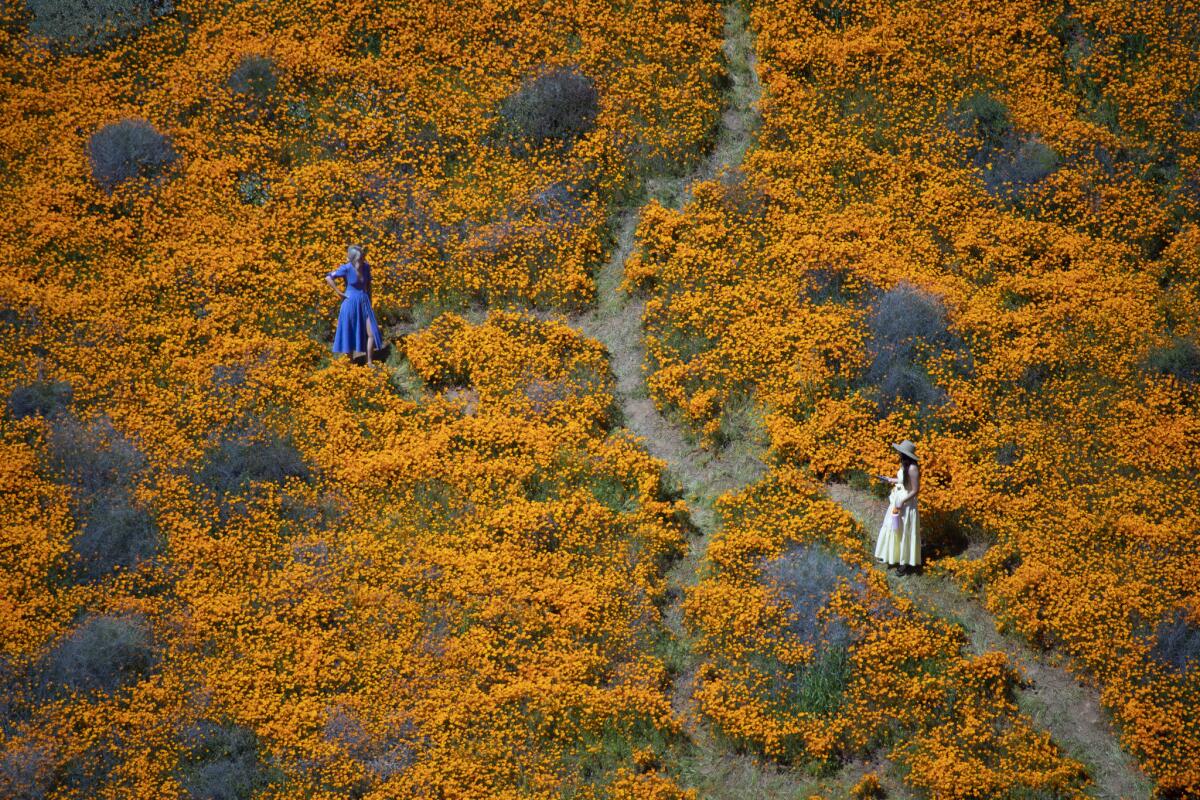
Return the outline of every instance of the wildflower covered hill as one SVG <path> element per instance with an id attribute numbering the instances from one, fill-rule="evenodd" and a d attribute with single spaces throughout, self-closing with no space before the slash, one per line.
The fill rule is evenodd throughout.
<path id="1" fill-rule="evenodd" d="M 862 551 L 863 530 L 821 493 L 817 478 L 885 469 L 882 443 L 917 431 L 929 461 L 923 497 L 935 548 L 945 553 L 965 531 L 993 538 L 984 559 L 939 562 L 985 596 L 1001 618 L 1039 643 L 1060 646 L 1101 679 L 1127 739 L 1165 791 L 1192 792 L 1196 721 L 1193 513 L 1195 312 L 1194 32 L 1162 9 L 983 7 L 966 19 L 922 4 L 621 2 L 240 3 L 29 0 L 0 9 L 1 213 L 0 346 L 0 795 L 22 797 L 745 797 L 710 780 L 704 760 L 744 758 L 754 777 L 783 774 L 810 793 L 878 795 L 878 776 L 849 777 L 848 764 L 880 763 L 883 782 L 930 797 L 1081 797 L 1104 789 L 1016 703 L 1021 677 L 1000 653 L 965 654 L 963 630 L 896 596 Z M 630 401 L 626 321 L 608 281 L 623 271 L 645 298 L 650 395 L 716 451 L 753 435 L 758 409 L 767 409 L 772 470 L 716 503 L 720 531 L 690 544 L 701 565 L 694 584 L 674 571 L 696 531 L 674 485 L 689 465 L 650 458 Z M 352 241 L 365 244 L 392 356 L 376 371 L 329 360 L 334 300 L 321 281 Z M 742 169 L 684 191 L 690 174 L 741 153 L 712 142 L 729 92 L 730 25 L 749 9 L 761 52 L 764 126 Z M 666 183 L 695 200 L 679 212 L 648 204 L 626 264 L 632 206 Z"/>
<path id="2" fill-rule="evenodd" d="M 673 796 L 678 790 L 647 755 L 677 734 L 658 646 L 665 566 L 683 543 L 679 509 L 660 488 L 659 466 L 615 427 L 608 364 L 600 347 L 564 326 L 512 310 L 475 323 L 441 311 L 475 305 L 563 311 L 591 301 L 591 273 L 608 250 L 607 209 L 639 189 L 645 173 L 688 170 L 717 119 L 721 10 L 691 3 L 113 3 L 7 3 L 2 12 L 2 169 L 2 379 L 0 555 L 0 795 L 22 797 Z M 365 244 L 375 271 L 377 313 L 388 328 L 423 331 L 401 341 L 387 370 L 364 372 L 328 359 L 335 302 L 321 281 L 352 241 Z"/>
<path id="3" fill-rule="evenodd" d="M 627 265 L 627 288 L 644 293 L 651 394 L 716 449 L 747 431 L 761 414 L 780 476 L 800 467 L 822 479 L 855 479 L 893 469 L 888 442 L 913 437 L 924 454 L 921 518 L 933 554 L 960 555 L 971 538 L 988 547 L 982 558 L 944 557 L 934 565 L 979 592 L 999 619 L 1040 646 L 1060 648 L 1099 685 L 1128 745 L 1167 797 L 1200 792 L 1200 586 L 1197 582 L 1200 435 L 1196 387 L 1200 371 L 1200 185 L 1196 180 L 1200 147 L 1200 14 L 1194 6 L 1165 3 L 982 4 L 965 11 L 949 3 L 763 1 L 752 4 L 765 95 L 762 130 L 742 169 L 695 188 L 694 201 L 678 212 L 651 205 L 639 225 L 639 250 Z M 777 506 L 763 523 L 711 553 L 718 570 L 689 603 L 714 671 L 699 701 L 721 726 L 768 749 L 780 747 L 780 732 L 803 733 L 784 709 L 766 707 L 779 693 L 752 680 L 773 644 L 726 638 L 746 622 L 711 604 L 747 576 L 721 566 L 734 542 L 779 550 Z"/>

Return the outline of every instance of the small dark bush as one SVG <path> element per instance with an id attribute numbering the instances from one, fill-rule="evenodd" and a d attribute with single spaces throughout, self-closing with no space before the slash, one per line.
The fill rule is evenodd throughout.
<path id="1" fill-rule="evenodd" d="M 812 7 L 813 14 L 821 21 L 833 28 L 839 30 L 843 29 L 856 16 L 853 7 L 853 3 L 846 0 L 816 0 Z"/>
<path id="2" fill-rule="evenodd" d="M 161 544 L 158 529 L 152 516 L 145 510 L 133 504 L 127 492 L 114 491 L 98 496 L 90 502 L 83 527 L 71 542 L 73 551 L 79 556 L 76 573 L 79 579 L 88 582 L 100 580 L 117 568 L 128 570 L 158 554 Z"/>
<path id="3" fill-rule="evenodd" d="M 208 452 L 198 473 L 198 480 L 222 496 L 246 488 L 251 484 L 265 482 L 281 484 L 292 477 L 307 481 L 313 476 L 292 441 L 273 433 L 257 436 L 228 432 Z"/>
<path id="4" fill-rule="evenodd" d="M 506 132 L 517 139 L 517 147 L 539 146 L 551 141 L 569 143 L 592 128 L 599 110 L 597 90 L 593 81 L 575 66 L 551 68 L 528 80 L 502 103 L 499 112 Z"/>
<path id="5" fill-rule="evenodd" d="M 1187 131 L 1200 131 L 1200 84 L 1174 105 L 1182 128 Z"/>
<path id="6" fill-rule="evenodd" d="M 1184 609 L 1180 608 L 1164 617 L 1156 627 L 1151 653 L 1154 658 L 1182 673 L 1188 672 L 1200 665 L 1200 627 L 1189 622 Z"/>
<path id="7" fill-rule="evenodd" d="M 8 398 L 7 405 L 8 412 L 13 419 L 21 419 L 36 415 L 49 418 L 61 414 L 72 402 L 73 394 L 71 386 L 65 382 L 37 380 L 30 384 L 15 387 Z"/>
<path id="8" fill-rule="evenodd" d="M 371 736 L 359 721 L 344 708 L 337 707 L 330 712 L 323 729 L 324 738 L 345 748 L 347 754 L 359 762 L 376 778 L 385 780 L 405 770 L 415 762 L 422 737 L 418 735 L 414 724 L 406 720 L 394 734 L 381 739 Z"/>
<path id="9" fill-rule="evenodd" d="M 42 748 L 30 745 L 10 748 L 0 756 L 0 796 L 17 800 L 42 800 L 48 796 L 51 788 L 53 764 L 49 754 Z"/>
<path id="10" fill-rule="evenodd" d="M 251 172 L 239 174 L 237 182 L 237 192 L 240 200 L 247 205 L 263 206 L 270 198 L 269 184 L 262 176 L 256 173 Z"/>
<path id="11" fill-rule="evenodd" d="M 1200 348 L 1193 339 L 1175 336 L 1170 345 L 1155 348 L 1151 350 L 1145 362 L 1148 369 L 1159 374 L 1172 376 L 1181 382 L 1188 384 L 1200 383 Z"/>
<path id="12" fill-rule="evenodd" d="M 1023 456 L 1023 450 L 1017 441 L 1007 441 L 998 446 L 994 453 L 994 458 L 997 464 L 1004 466 L 1012 466 Z"/>
<path id="13" fill-rule="evenodd" d="M 260 757 L 258 740 L 253 731 L 234 724 L 223 724 L 207 720 L 200 720 L 185 730 L 181 737 L 185 750 L 179 765 L 179 779 L 190 799 L 197 800 L 249 800 L 258 791 L 276 779 L 277 771 L 270 768 Z"/>
<path id="14" fill-rule="evenodd" d="M 101 579 L 117 568 L 131 569 L 158 553 L 161 545 L 159 532 L 152 516 L 134 502 L 132 491 L 139 475 L 147 466 L 145 456 L 103 416 L 87 427 L 74 418 L 65 415 L 58 418 L 48 440 L 49 466 L 72 487 L 78 531 L 70 543 L 78 558 L 75 573 L 76 579 L 89 582 Z"/>
<path id="15" fill-rule="evenodd" d="M 106 417 L 101 417 L 86 425 L 72 417 L 59 419 L 51 430 L 47 445 L 50 467 L 68 482 L 81 498 L 100 494 L 116 486 L 131 486 L 138 472 L 146 468 L 146 458 L 132 442 L 118 431 Z"/>
<path id="16" fill-rule="evenodd" d="M 864 587 L 863 577 L 859 569 L 849 564 L 824 547 L 816 544 L 805 543 L 792 545 L 786 552 L 762 565 L 762 573 L 768 584 L 777 590 L 794 616 L 787 630 L 805 643 L 820 648 L 825 646 L 842 647 L 850 643 L 850 631 L 836 622 L 826 627 L 818 618 L 818 612 L 825 607 L 834 591 L 843 580 L 860 589 Z"/>
<path id="17" fill-rule="evenodd" d="M 951 352 L 959 362 L 965 362 L 968 356 L 965 346 L 951 330 L 945 307 L 941 299 L 907 282 L 903 281 L 874 301 L 868 320 L 870 337 L 868 343 L 869 365 L 864 377 L 865 383 L 876 388 L 880 414 L 886 414 L 901 400 L 923 409 L 938 405 L 946 401 L 945 392 L 935 385 L 923 366 L 924 358 Z"/>
<path id="18" fill-rule="evenodd" d="M 386 223 L 386 227 L 406 249 L 425 248 L 433 250 L 441 260 L 448 262 L 468 237 L 470 230 L 467 220 L 463 218 L 448 222 L 437 215 L 431 204 L 414 194 L 409 194 L 406 213 L 392 218 Z"/>
<path id="19" fill-rule="evenodd" d="M 912 404 L 923 410 L 945 403 L 947 397 L 944 391 L 934 383 L 928 372 L 919 364 L 909 362 L 889 363 L 879 376 L 876 384 L 880 400 L 880 413 L 885 414 L 897 403 L 901 401 Z"/>
<path id="20" fill-rule="evenodd" d="M 752 220 L 759 220 L 765 215 L 769 202 L 769 194 L 744 169 L 737 167 L 725 171 L 720 177 L 723 190 L 720 196 L 721 205 L 729 214 Z"/>
<path id="21" fill-rule="evenodd" d="M 1051 365 L 1039 362 L 1028 364 L 1024 367 L 1016 382 L 1019 387 L 1028 392 L 1035 393 L 1041 390 L 1046 381 L 1054 374 Z"/>
<path id="22" fill-rule="evenodd" d="M 42 669 L 43 685 L 47 694 L 67 692 L 99 692 L 110 694 L 125 685 L 135 682 L 148 674 L 157 661 L 148 620 L 141 614 L 128 614 L 119 616 L 91 616 L 59 641 L 46 657 Z"/>
<path id="23" fill-rule="evenodd" d="M 587 192 L 581 185 L 564 181 L 555 181 L 534 195 L 531 203 L 535 216 L 542 221 L 555 225 L 581 223 Z"/>
<path id="24" fill-rule="evenodd" d="M 256 54 L 248 54 L 243 56 L 226 81 L 228 88 L 235 94 L 260 103 L 265 101 L 276 87 L 278 82 L 275 62 L 269 57 Z"/>
<path id="25" fill-rule="evenodd" d="M 821 267 L 810 271 L 805 276 L 804 297 L 807 302 L 818 304 L 845 304 L 855 298 L 847 282 L 848 275 L 845 271 L 826 267 Z"/>
<path id="26" fill-rule="evenodd" d="M 1057 169 L 1059 161 L 1058 154 L 1035 134 L 1013 137 L 1004 147 L 989 154 L 989 161 L 984 164 L 984 177 L 985 185 L 993 196 L 1011 199 L 1019 198 L 1026 189 L 1046 178 Z"/>
<path id="27" fill-rule="evenodd" d="M 971 163 L 982 172 L 985 187 L 992 196 L 1011 201 L 1019 201 L 1027 189 L 1047 177 L 1057 168 L 1059 160 L 1055 151 L 1041 140 L 1037 134 L 1018 131 L 1014 128 L 1007 109 L 998 99 L 985 91 L 966 97 L 950 114 L 948 124 L 951 130 L 975 140 L 967 154 Z"/>
<path id="28" fill-rule="evenodd" d="M 1007 107 L 992 95 L 986 92 L 979 92 L 965 98 L 951 115 L 950 127 L 960 134 L 977 136 L 985 147 L 998 147 L 1002 145 L 1012 126 Z"/>
<path id="29" fill-rule="evenodd" d="M 88 154 L 91 162 L 93 176 L 105 191 L 111 193 L 119 184 L 136 177 L 149 180 L 159 178 L 176 159 L 177 155 L 169 138 L 161 133 L 149 122 L 143 119 L 127 119 L 104 126 L 91 136 L 88 145 Z"/>
<path id="30" fill-rule="evenodd" d="M 43 36 L 73 52 L 80 52 L 103 45 L 112 40 L 146 26 L 157 17 L 170 13 L 173 9 L 173 0 L 26 0 L 26 6 L 32 17 L 29 30 L 32 35 Z"/>
<path id="31" fill-rule="evenodd" d="M 110 741 L 100 741 L 67 759 L 65 763 L 60 765 L 54 778 L 55 797 L 100 797 L 101 790 L 109 781 L 120 760 L 115 744 Z"/>
<path id="32" fill-rule="evenodd" d="M 236 390 L 245 385 L 248 373 L 248 367 L 244 364 L 218 364 L 213 366 L 212 375 L 212 384 L 219 390 Z"/>

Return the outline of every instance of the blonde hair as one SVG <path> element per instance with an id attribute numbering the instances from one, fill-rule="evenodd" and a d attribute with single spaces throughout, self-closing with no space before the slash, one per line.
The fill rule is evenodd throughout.
<path id="1" fill-rule="evenodd" d="M 371 282 L 370 267 L 366 263 L 364 250 L 362 246 L 356 244 L 352 244 L 348 246 L 347 250 L 351 265 L 363 283 L 365 290 L 369 295 L 371 287 Z"/>

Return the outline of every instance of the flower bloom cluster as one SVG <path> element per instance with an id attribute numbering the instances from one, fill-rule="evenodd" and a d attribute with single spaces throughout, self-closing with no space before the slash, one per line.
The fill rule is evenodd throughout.
<path id="1" fill-rule="evenodd" d="M 709 547 L 707 576 L 688 594 L 684 607 L 703 659 L 696 696 L 700 709 L 730 738 L 777 760 L 820 767 L 886 744 L 889 758 L 905 767 L 906 782 L 938 798 L 983 798 L 1035 791 L 1058 797 L 1084 797 L 1088 778 L 1082 765 L 1065 755 L 1017 707 L 1012 690 L 1022 677 L 1001 652 L 964 657 L 965 636 L 961 628 L 918 611 L 908 600 L 890 593 L 882 573 L 871 569 L 861 547 L 864 532 L 846 511 L 823 496 L 822 486 L 794 467 L 773 469 L 762 481 L 718 503 L 725 527 Z M 825 557 L 843 574 L 815 609 L 816 625 L 788 603 L 788 594 L 809 592 L 820 579 L 808 568 L 800 579 L 769 575 L 771 562 L 784 562 L 798 545 L 811 566 L 814 546 L 827 549 Z"/>
<path id="2" fill-rule="evenodd" d="M 655 401 L 713 442 L 751 406 L 763 410 L 775 460 L 825 479 L 894 471 L 890 442 L 913 437 L 923 453 L 922 518 L 931 551 L 954 554 L 963 536 L 991 545 L 982 558 L 950 557 L 934 562 L 976 591 L 1003 623 L 1038 644 L 1068 653 L 1078 673 L 1098 685 L 1127 745 L 1164 792 L 1200 792 L 1200 672 L 1194 655 L 1200 633 L 1200 487 L 1194 479 L 1200 467 L 1200 183 L 1198 11 L 1166 4 L 1073 3 L 1066 9 L 1026 1 L 961 10 L 942 3 L 809 3 L 763 0 L 752 5 L 765 94 L 762 129 L 741 170 L 697 188 L 694 201 L 679 212 L 652 206 L 642 218 L 626 288 L 645 293 L 650 388 Z"/>
<path id="3" fill-rule="evenodd" d="M 0 249 L 7 268 L 0 277 L 0 707 L 0 796 L 151 798 L 226 795 L 269 797 L 686 797 L 649 757 L 637 765 L 620 747 L 652 752 L 677 731 L 658 641 L 665 565 L 682 547 L 677 505 L 661 497 L 658 463 L 611 425 L 612 379 L 602 349 L 562 325 L 507 312 L 473 324 L 441 310 L 481 303 L 566 310 L 593 298 L 591 273 L 605 255 L 607 211 L 654 169 L 690 166 L 717 119 L 722 14 L 717 6 L 676 0 L 377 4 L 369 1 L 247 4 L 183 0 L 95 50 L 36 40 L 23 3 L 1 9 Z M 321 281 L 353 242 L 364 244 L 374 271 L 374 305 L 395 351 L 386 368 L 367 372 L 329 359 L 336 300 Z M 557 79 L 593 103 L 585 115 L 534 89 Z"/>

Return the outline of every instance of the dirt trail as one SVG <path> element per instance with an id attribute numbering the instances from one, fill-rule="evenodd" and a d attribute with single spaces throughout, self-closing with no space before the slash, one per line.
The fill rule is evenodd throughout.
<path id="1" fill-rule="evenodd" d="M 690 782 L 707 798 L 775 798 L 805 796 L 810 792 L 845 789 L 865 772 L 876 771 L 892 799 L 910 796 L 892 776 L 887 763 L 849 763 L 835 779 L 817 780 L 718 745 L 691 705 L 696 658 L 682 623 L 681 603 L 685 587 L 694 584 L 711 534 L 720 526 L 712 504 L 721 495 L 749 484 L 765 473 L 764 452 L 747 442 L 717 452 L 700 448 L 682 428 L 662 415 L 649 397 L 645 379 L 645 350 L 641 327 L 645 300 L 619 291 L 626 261 L 633 250 L 641 206 L 624 209 L 616 221 L 616 246 L 597 276 L 597 305 L 569 322 L 606 346 L 617 383 L 616 392 L 625 427 L 640 437 L 650 453 L 667 463 L 667 479 L 680 487 L 696 532 L 688 553 L 669 574 L 670 603 L 665 614 L 666 625 L 682 653 L 671 698 L 692 746 L 683 765 Z M 889 576 L 892 587 L 935 615 L 952 618 L 967 630 L 972 652 L 1003 651 L 1024 670 L 1031 684 L 1019 692 L 1020 705 L 1065 751 L 1085 764 L 1096 782 L 1094 796 L 1102 798 L 1148 798 L 1151 786 L 1129 755 L 1120 749 L 1095 690 L 1084 686 L 1013 637 L 999 634 L 988 612 L 946 580 L 916 575 L 907 577 Z M 676 209 L 688 201 L 694 182 L 718 177 L 724 169 L 738 167 L 762 120 L 756 107 L 762 94 L 755 66 L 753 36 L 743 4 L 735 0 L 725 3 L 724 49 L 731 82 L 712 154 L 690 176 L 650 178 L 646 195 Z M 867 492 L 838 484 L 828 486 L 829 495 L 861 520 L 869 531 L 877 528 L 882 512 L 881 502 Z"/>
<path id="2" fill-rule="evenodd" d="M 610 258 L 597 275 L 597 303 L 594 309 L 571 320 L 581 331 L 605 344 L 616 379 L 616 393 L 626 427 L 640 437 L 649 452 L 666 463 L 666 479 L 680 487 L 692 521 L 699 535 L 686 556 L 670 573 L 671 604 L 666 613 L 667 626 L 677 641 L 687 642 L 679 608 L 685 586 L 695 582 L 695 573 L 709 535 L 719 526 L 712 504 L 718 496 L 752 482 L 766 471 L 760 454 L 749 449 L 731 448 L 720 454 L 699 448 L 682 429 L 661 414 L 650 399 L 645 380 L 646 355 L 641 327 L 645 299 L 620 292 L 626 261 L 633 249 L 641 206 L 624 210 L 617 221 L 617 243 Z M 674 208 L 683 206 L 695 182 L 716 177 L 723 168 L 737 166 L 760 122 L 757 105 L 761 92 L 755 67 L 752 35 L 744 8 L 735 0 L 725 5 L 724 50 L 731 83 L 713 150 L 692 175 L 680 178 L 651 178 L 646 195 Z M 702 734 L 690 706 L 692 670 L 687 668 L 680 676 L 674 691 L 675 706 L 690 736 Z"/>
<path id="3" fill-rule="evenodd" d="M 616 393 L 625 427 L 641 438 L 647 450 L 666 464 L 666 481 L 681 488 L 695 532 L 687 553 L 668 574 L 669 604 L 663 616 L 678 653 L 671 701 L 687 735 L 688 744 L 678 759 L 685 784 L 698 790 L 701 797 L 716 800 L 769 800 L 825 794 L 844 797 L 851 786 L 868 771 L 880 774 L 892 800 L 904 800 L 911 796 L 889 776 L 886 762 L 856 762 L 845 765 L 835 777 L 816 778 L 735 750 L 719 742 L 693 708 L 692 692 L 698 659 L 683 624 L 681 604 L 686 587 L 695 584 L 710 536 L 720 526 L 713 504 L 718 496 L 752 483 L 766 472 L 762 448 L 752 442 L 736 443 L 719 452 L 703 449 L 680 427 L 658 411 L 649 396 L 645 378 L 646 355 L 641 326 L 645 299 L 620 292 L 626 262 L 635 245 L 635 231 L 641 208 L 626 208 L 616 221 L 616 246 L 597 276 L 597 306 L 568 320 L 576 329 L 605 344 L 616 379 Z M 645 195 L 675 209 L 689 201 L 694 183 L 719 177 L 723 170 L 738 167 L 762 120 L 757 107 L 761 92 L 747 10 L 739 0 L 725 3 L 724 52 L 731 80 L 713 151 L 691 175 L 680 178 L 651 178 Z"/>
<path id="4" fill-rule="evenodd" d="M 645 300 L 620 292 L 626 262 L 635 245 L 635 231 L 642 206 L 626 208 L 616 221 L 616 247 L 597 275 L 597 306 L 569 320 L 574 327 L 605 345 L 616 380 L 616 393 L 625 427 L 641 438 L 648 452 L 666 463 L 666 481 L 681 488 L 695 532 L 686 556 L 677 563 L 668 576 L 669 604 L 663 618 L 680 654 L 672 695 L 673 706 L 682 723 L 690 745 L 682 756 L 685 781 L 699 790 L 704 798 L 793 798 L 824 787 L 805 777 L 718 745 L 691 705 L 696 658 L 683 624 L 681 604 L 685 588 L 695 583 L 710 535 L 720 526 L 712 503 L 721 495 L 751 483 L 767 470 L 760 453 L 751 447 L 732 447 L 718 453 L 700 448 L 680 427 L 662 415 L 650 399 L 645 379 L 646 356 L 641 325 Z M 684 177 L 657 177 L 649 179 L 645 194 L 669 207 L 679 208 L 690 199 L 692 184 L 719 176 L 723 169 L 738 166 L 760 123 L 757 103 L 762 93 L 755 68 L 753 40 L 745 8 L 736 0 L 725 3 L 724 50 L 731 82 L 713 150 L 691 175 Z"/>
<path id="5" fill-rule="evenodd" d="M 643 438 L 648 451 L 668 464 L 668 474 L 681 484 L 695 524 L 706 535 L 717 525 L 711 502 L 718 496 L 750 482 L 762 474 L 764 467 L 756 453 L 732 451 L 719 455 L 698 448 L 679 428 L 658 412 L 648 394 L 644 373 L 645 354 L 641 326 L 645 300 L 619 292 L 626 261 L 635 246 L 635 230 L 641 207 L 625 209 L 617 221 L 617 242 L 611 257 L 597 274 L 597 307 L 571 320 L 572 324 L 607 347 L 617 382 L 617 394 L 626 427 Z M 681 178 L 651 178 L 646 193 L 671 207 L 680 207 L 689 197 L 692 183 L 717 176 L 723 168 L 738 165 L 759 123 L 757 104 L 761 91 L 755 68 L 753 41 L 744 9 L 736 0 L 725 5 L 724 50 L 732 83 L 713 151 L 692 175 Z"/>
<path id="6" fill-rule="evenodd" d="M 1048 654 L 1038 653 L 1017 636 L 999 633 L 993 618 L 981 604 L 961 591 L 955 583 L 947 578 L 917 573 L 901 576 L 889 570 L 887 579 L 893 591 L 907 597 L 924 610 L 959 624 L 968 634 L 970 652 L 1002 651 L 1026 673 L 1028 685 L 1017 690 L 1018 703 L 1040 729 L 1046 730 L 1067 754 L 1085 764 L 1095 784 L 1089 793 L 1098 798 L 1148 798 L 1153 787 L 1131 756 L 1121 748 L 1114 732 L 1110 715 L 1100 706 L 1098 690 L 1082 684 Z M 868 492 L 838 482 L 826 486 L 829 497 L 847 509 L 862 523 L 872 541 L 883 520 L 886 502 Z"/>

